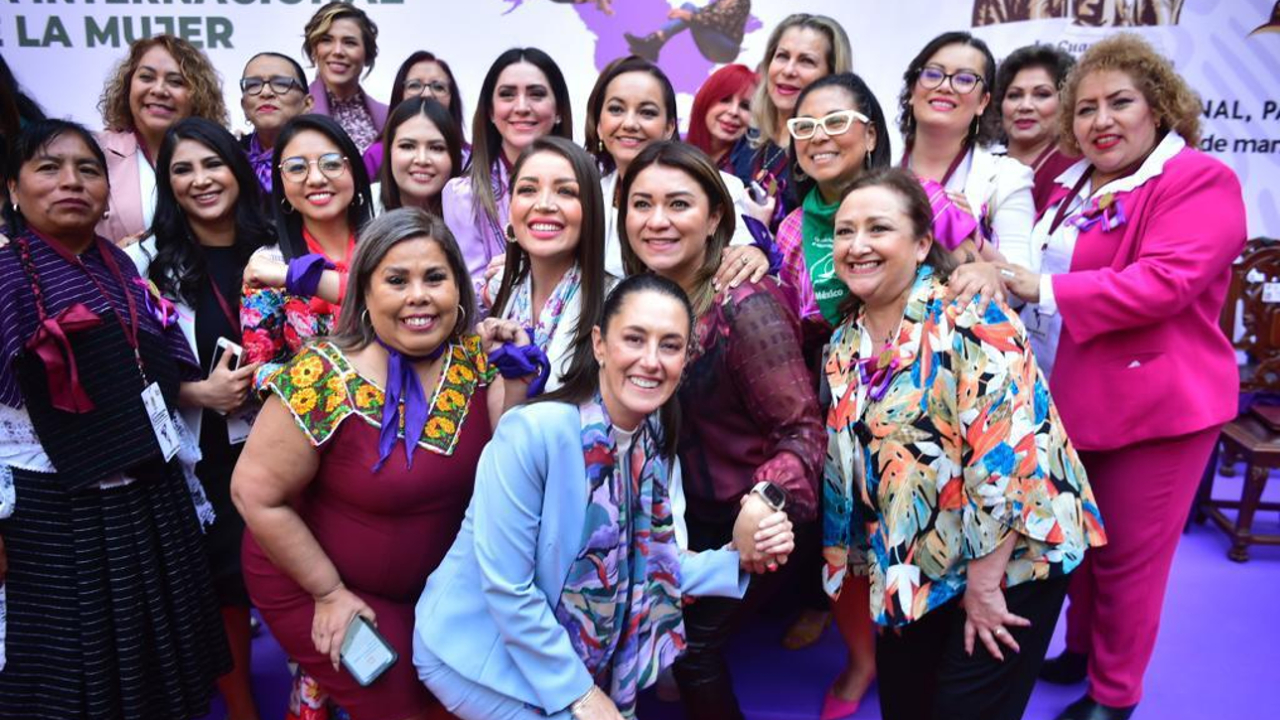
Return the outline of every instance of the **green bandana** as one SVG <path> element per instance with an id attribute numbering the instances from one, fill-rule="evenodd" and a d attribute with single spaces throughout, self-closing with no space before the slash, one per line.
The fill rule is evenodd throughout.
<path id="1" fill-rule="evenodd" d="M 839 307 L 848 295 L 848 289 L 835 273 L 833 255 L 834 217 L 840 202 L 827 204 L 815 186 L 807 195 L 802 204 L 804 213 L 802 227 L 804 257 L 818 306 L 825 320 L 834 327 L 841 323 Z"/>

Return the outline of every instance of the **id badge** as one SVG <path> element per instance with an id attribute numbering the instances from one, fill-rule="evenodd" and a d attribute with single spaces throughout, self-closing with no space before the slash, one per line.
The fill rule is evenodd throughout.
<path id="1" fill-rule="evenodd" d="M 170 460 L 177 454 L 179 447 L 178 433 L 170 416 L 161 391 L 157 383 L 152 383 L 143 391 L 141 396 L 155 435 L 166 461 Z"/>
<path id="2" fill-rule="evenodd" d="M 398 656 L 396 652 L 368 621 L 360 615 L 356 615 L 349 624 L 340 651 L 341 663 L 363 688 L 369 686 L 397 660 Z"/>
<path id="3" fill-rule="evenodd" d="M 226 422 L 229 444 L 236 445 L 244 443 L 247 439 L 260 408 L 256 406 L 250 408 L 246 408 L 230 413 L 226 417 Z"/>

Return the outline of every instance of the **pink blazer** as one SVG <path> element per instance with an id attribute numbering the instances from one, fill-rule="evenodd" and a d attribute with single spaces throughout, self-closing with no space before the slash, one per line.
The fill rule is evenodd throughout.
<path id="1" fill-rule="evenodd" d="M 96 225 L 96 232 L 114 243 L 119 243 L 123 238 L 144 231 L 143 208 L 139 182 L 139 170 L 137 158 L 138 142 L 133 132 L 109 131 L 98 132 L 95 137 L 104 152 L 110 185 L 109 214 Z"/>
<path id="2" fill-rule="evenodd" d="M 1224 164 L 1188 146 L 1166 162 L 1162 172 L 1131 191 L 1117 194 L 1128 222 L 1108 232 L 1101 222 L 1079 235 L 1069 272 L 1052 276 L 1053 292 L 1064 323 L 1050 388 L 1072 442 L 1081 450 L 1110 450 L 1149 439 L 1173 437 L 1212 427 L 1236 416 L 1240 381 L 1233 349 L 1219 327 L 1219 317 L 1228 288 L 1231 264 L 1243 249 L 1247 233 L 1241 186 L 1235 174 Z M 1049 204 L 1050 212 L 1069 191 L 1060 186 Z"/>

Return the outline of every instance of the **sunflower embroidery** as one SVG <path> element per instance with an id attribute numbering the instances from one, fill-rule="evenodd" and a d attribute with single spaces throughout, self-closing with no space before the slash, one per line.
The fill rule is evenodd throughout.
<path id="1" fill-rule="evenodd" d="M 293 384 L 301 388 L 307 388 L 315 384 L 320 378 L 324 370 L 324 364 L 318 356 L 309 355 L 299 360 L 290 370 L 290 378 Z"/>
<path id="2" fill-rule="evenodd" d="M 312 388 L 304 388 L 291 396 L 289 402 L 291 408 L 296 415 L 303 416 L 311 412 L 315 407 L 318 397 L 316 391 Z"/>
<path id="3" fill-rule="evenodd" d="M 440 393 L 436 405 L 437 409 L 443 412 L 452 412 L 466 403 L 466 399 L 459 391 L 449 388 L 443 388 Z"/>
<path id="4" fill-rule="evenodd" d="M 357 407 L 361 409 L 367 409 L 382 404 L 382 393 L 375 387 L 369 384 L 363 384 L 357 389 L 355 398 Z"/>
<path id="5" fill-rule="evenodd" d="M 455 424 L 446 417 L 436 416 L 431 418 L 426 427 L 426 432 L 429 437 L 435 439 L 447 436 L 452 436 L 456 429 Z"/>
<path id="6" fill-rule="evenodd" d="M 450 365 L 447 374 L 447 381 L 451 384 L 457 385 L 471 382 L 475 377 L 474 372 L 464 364 L 460 363 L 455 363 Z"/>

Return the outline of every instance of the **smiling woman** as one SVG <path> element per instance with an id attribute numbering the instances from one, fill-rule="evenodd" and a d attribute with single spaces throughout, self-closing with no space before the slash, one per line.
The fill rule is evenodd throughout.
<path id="1" fill-rule="evenodd" d="M 363 10 L 346 2 L 336 1 L 320 7 L 308 22 L 304 30 L 303 53 L 317 69 L 317 77 L 309 89 L 315 103 L 314 112 L 333 117 L 352 139 L 361 153 L 375 142 L 387 119 L 388 107 L 369 96 L 360 85 L 361 76 L 372 70 L 378 53 L 377 41 L 378 27 Z M 361 162 L 358 155 L 351 161 Z"/>
<path id="2" fill-rule="evenodd" d="M 136 41 L 106 83 L 99 104 L 105 130 L 96 136 L 107 158 L 107 169 L 113 181 L 108 211 L 97 229 L 98 233 L 119 244 L 131 244 L 150 225 L 154 213 L 156 177 L 155 160 L 166 131 L 176 122 L 188 116 L 202 117 L 225 126 L 229 117 L 222 97 L 220 77 L 205 54 L 185 40 L 168 34 Z"/>

